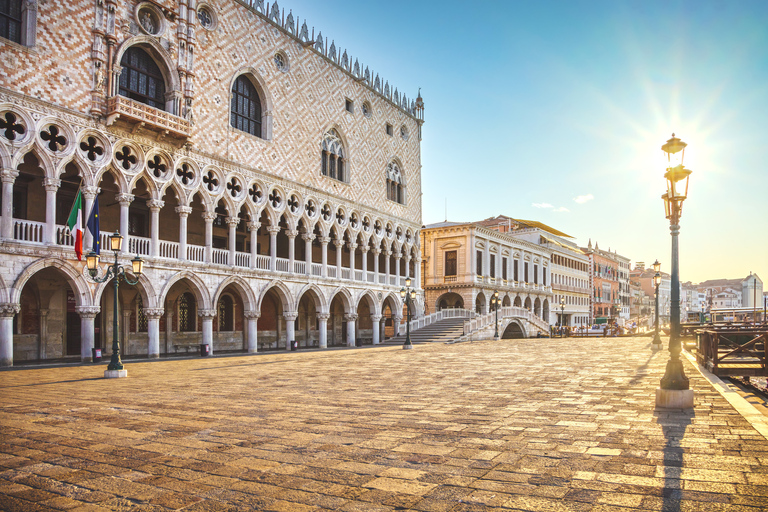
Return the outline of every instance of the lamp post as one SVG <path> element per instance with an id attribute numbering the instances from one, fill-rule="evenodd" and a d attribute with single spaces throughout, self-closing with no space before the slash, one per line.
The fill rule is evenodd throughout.
<path id="1" fill-rule="evenodd" d="M 406 287 L 400 289 L 400 295 L 404 300 L 407 307 L 406 339 L 403 346 L 403 349 L 412 349 L 413 347 L 410 338 L 411 305 L 416 296 L 416 291 L 410 287 L 411 285 L 411 279 L 406 277 Z"/>
<path id="2" fill-rule="evenodd" d="M 493 295 L 490 302 L 493 307 L 495 311 L 495 329 L 494 340 L 499 340 L 498 321 L 498 311 L 500 304 L 499 293 L 498 291 L 494 291 Z"/>
<path id="3" fill-rule="evenodd" d="M 657 349 L 661 348 L 662 342 L 659 333 L 659 288 L 662 278 L 661 279 L 660 268 L 661 264 L 656 260 L 652 266 L 655 272 L 653 279 L 655 287 L 655 311 L 654 328 L 655 334 L 652 343 L 653 348 Z"/>
<path id="4" fill-rule="evenodd" d="M 560 302 L 561 313 L 560 322 L 560 336 L 562 339 L 563 335 L 564 312 L 565 302 L 564 297 L 561 297 Z"/>
<path id="5" fill-rule="evenodd" d="M 118 287 L 121 279 L 132 285 L 138 284 L 138 278 L 135 281 L 129 278 L 125 271 L 125 267 L 118 264 L 118 254 L 121 249 L 123 238 L 117 231 L 109 237 L 111 250 L 114 251 L 115 257 L 114 263 L 108 266 L 106 272 L 102 278 L 97 277 L 100 256 L 92 251 L 86 257 L 86 264 L 90 275 L 95 283 L 106 283 L 109 279 L 114 278 L 113 326 L 113 339 L 111 360 L 105 373 L 105 378 L 127 377 L 127 370 L 124 370 L 120 355 L 118 321 Z M 143 273 L 144 261 L 138 255 L 131 261 L 133 274 L 137 277 Z"/>
<path id="6" fill-rule="evenodd" d="M 692 172 L 683 166 L 684 150 L 687 145 L 674 135 L 661 148 L 668 156 L 668 166 L 665 173 L 667 191 L 661 196 L 664 202 L 666 217 L 670 222 L 670 230 L 672 239 L 671 264 L 671 299 L 669 348 L 670 356 L 664 376 L 657 391 L 656 405 L 661 407 L 688 408 L 693 406 L 693 392 L 689 388 L 689 381 L 684 373 L 682 360 L 680 358 L 681 351 L 680 328 L 680 298 L 678 240 L 683 201 L 687 198 L 689 177 Z"/>

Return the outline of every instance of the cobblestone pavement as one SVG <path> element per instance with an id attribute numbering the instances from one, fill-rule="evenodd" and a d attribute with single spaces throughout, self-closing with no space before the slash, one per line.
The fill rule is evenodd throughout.
<path id="1" fill-rule="evenodd" d="M 410 351 L 389 347 L 129 363 L 129 379 L 102 380 L 104 365 L 0 371 L 0 510 L 174 510 L 197 511 L 242 510 L 409 510 L 432 511 L 511 510 L 555 511 L 720 510 L 756 511 L 768 509 L 768 442 L 686 361 L 686 370 L 697 398 L 693 412 L 666 412 L 654 410 L 654 396 L 669 353 L 651 353 L 649 338 L 536 339 L 421 345 Z"/>

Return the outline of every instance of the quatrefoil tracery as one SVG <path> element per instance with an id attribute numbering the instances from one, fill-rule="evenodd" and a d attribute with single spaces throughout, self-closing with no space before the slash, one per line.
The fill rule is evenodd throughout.
<path id="1" fill-rule="evenodd" d="M 135 155 L 131 154 L 133 152 L 129 146 L 123 146 L 122 151 L 118 151 L 115 155 L 116 159 L 121 162 L 121 166 L 126 170 L 130 170 L 137 162 L 137 159 Z"/>
<path id="2" fill-rule="evenodd" d="M 262 198 L 263 195 L 261 190 L 258 185 L 254 183 L 250 189 L 249 188 L 248 193 L 250 196 L 252 201 L 257 204 L 261 202 Z"/>
<path id="3" fill-rule="evenodd" d="M 3 135 L 9 140 L 13 142 L 16 138 L 16 134 L 23 135 L 26 131 L 23 125 L 17 123 L 17 119 L 16 115 L 8 111 L 3 118 L 0 118 L 0 127 L 3 131 Z"/>
<path id="4" fill-rule="evenodd" d="M 218 188 L 219 182 L 212 170 L 207 173 L 202 180 L 205 185 L 210 192 L 212 192 Z"/>
<path id="5" fill-rule="evenodd" d="M 166 174 L 167 168 L 163 162 L 159 155 L 155 155 L 147 164 L 147 167 L 152 170 L 153 174 L 156 178 L 160 178 Z"/>
<path id="6" fill-rule="evenodd" d="M 332 215 L 330 208 L 328 204 L 324 205 L 321 211 L 322 216 L 325 221 L 329 221 L 331 219 L 331 215 Z"/>
<path id="7" fill-rule="evenodd" d="M 194 173 L 191 167 L 187 163 L 183 163 L 180 168 L 176 169 L 176 173 L 183 185 L 188 185 L 192 183 L 194 179 Z"/>
<path id="8" fill-rule="evenodd" d="M 60 132 L 59 128 L 54 125 L 51 125 L 46 132 L 46 130 L 41 131 L 40 134 L 41 139 L 48 142 L 47 146 L 50 151 L 55 152 L 62 150 L 66 143 L 66 139 Z"/>
<path id="9" fill-rule="evenodd" d="M 369 230 L 370 232 L 370 220 L 368 217 L 364 217 L 362 224 L 364 231 L 368 232 Z"/>
<path id="10" fill-rule="evenodd" d="M 287 203 L 292 213 L 296 213 L 299 209 L 300 204 L 296 195 L 291 195 Z"/>
<path id="11" fill-rule="evenodd" d="M 336 217 L 337 222 L 339 225 L 343 225 L 345 220 L 345 216 L 344 212 L 340 209 L 337 210 Z"/>
<path id="12" fill-rule="evenodd" d="M 82 141 L 79 146 L 81 150 L 85 153 L 87 158 L 91 161 L 96 161 L 97 157 L 104 154 L 104 149 L 98 143 L 98 139 L 90 135 L 87 139 Z"/>
<path id="13" fill-rule="evenodd" d="M 238 197 L 238 196 L 242 190 L 241 186 L 235 177 L 232 177 L 230 181 L 227 184 L 227 189 L 229 190 L 232 197 Z"/>
<path id="14" fill-rule="evenodd" d="M 357 228 L 358 224 L 358 220 L 357 215 L 353 213 L 350 217 L 350 224 L 353 228 Z"/>
<path id="15" fill-rule="evenodd" d="M 270 194 L 268 198 L 274 208 L 276 208 L 282 203 L 282 199 L 277 190 L 273 190 Z"/>
<path id="16" fill-rule="evenodd" d="M 311 200 L 309 200 L 305 205 L 305 210 L 310 218 L 314 217 L 316 210 L 315 203 Z"/>

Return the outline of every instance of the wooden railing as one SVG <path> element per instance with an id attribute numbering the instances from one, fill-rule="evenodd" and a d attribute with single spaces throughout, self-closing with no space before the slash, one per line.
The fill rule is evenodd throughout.
<path id="1" fill-rule="evenodd" d="M 696 357 L 698 362 L 704 366 L 712 373 L 719 376 L 768 376 L 768 324 L 749 326 L 726 326 L 707 328 L 696 331 L 699 341 Z"/>

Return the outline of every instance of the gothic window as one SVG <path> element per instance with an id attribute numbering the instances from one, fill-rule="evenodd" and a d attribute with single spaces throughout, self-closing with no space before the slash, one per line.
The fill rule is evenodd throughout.
<path id="1" fill-rule="evenodd" d="M 135 46 L 130 48 L 123 54 L 120 65 L 123 69 L 120 75 L 119 94 L 158 109 L 165 110 L 165 83 L 160 68 L 148 53 L 141 48 Z"/>
<path id="2" fill-rule="evenodd" d="M 14 42 L 21 44 L 22 40 L 22 0 L 0 0 L 0 36 Z"/>
<path id="3" fill-rule="evenodd" d="M 223 295 L 219 300 L 218 305 L 218 317 L 219 323 L 218 328 L 219 332 L 229 332 L 234 331 L 234 302 L 231 296 L 227 295 Z"/>
<path id="4" fill-rule="evenodd" d="M 401 204 L 405 204 L 404 183 L 404 179 L 403 174 L 398 164 L 394 162 L 390 162 L 387 166 L 386 173 L 387 199 Z"/>
<path id="5" fill-rule="evenodd" d="M 178 297 L 178 330 L 181 332 L 190 332 L 195 331 L 196 324 L 195 320 L 196 314 L 196 305 L 195 298 L 191 293 L 187 292 Z"/>
<path id="6" fill-rule="evenodd" d="M 444 276 L 457 276 L 457 251 L 445 251 L 445 263 Z"/>
<path id="7" fill-rule="evenodd" d="M 137 294 L 136 303 L 136 315 L 137 321 L 136 328 L 136 332 L 148 332 L 148 322 L 144 312 L 143 300 L 140 294 Z"/>
<path id="8" fill-rule="evenodd" d="M 231 107 L 231 125 L 235 128 L 261 138 L 262 136 L 262 107 L 258 92 L 253 84 L 245 75 L 241 75 L 236 80 L 232 90 Z"/>
<path id="9" fill-rule="evenodd" d="M 345 150 L 339 134 L 333 128 L 324 135 L 322 143 L 321 160 L 321 171 L 322 175 L 347 183 L 349 178 L 347 170 Z"/>

